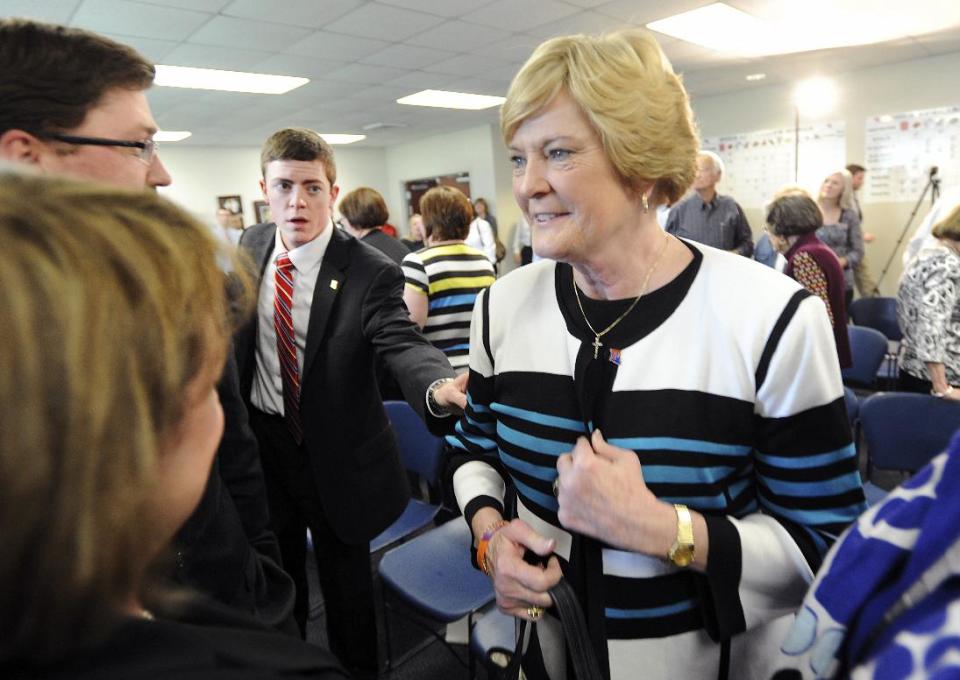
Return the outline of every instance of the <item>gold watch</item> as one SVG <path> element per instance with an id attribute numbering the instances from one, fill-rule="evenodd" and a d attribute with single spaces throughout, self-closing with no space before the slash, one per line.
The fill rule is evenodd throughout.
<path id="1" fill-rule="evenodd" d="M 693 562 L 695 553 L 693 526 L 691 514 L 687 506 L 680 504 L 674 505 L 677 516 L 677 536 L 668 553 L 668 559 L 678 567 L 687 567 Z"/>

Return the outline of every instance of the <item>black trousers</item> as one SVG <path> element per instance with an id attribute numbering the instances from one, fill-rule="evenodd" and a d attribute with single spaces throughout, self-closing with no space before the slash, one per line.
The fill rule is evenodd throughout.
<path id="1" fill-rule="evenodd" d="M 294 616 L 305 639 L 309 600 L 306 572 L 306 528 L 310 529 L 318 570 L 320 588 L 325 602 L 327 634 L 331 650 L 348 670 L 359 675 L 375 675 L 378 669 L 377 637 L 372 580 L 368 542 L 357 545 L 347 544 L 339 539 L 330 526 L 314 481 L 314 473 L 305 448 L 296 444 L 281 417 L 267 414 L 251 408 L 250 421 L 259 442 L 273 529 L 278 537 L 284 568 L 293 579 L 297 589 Z"/>

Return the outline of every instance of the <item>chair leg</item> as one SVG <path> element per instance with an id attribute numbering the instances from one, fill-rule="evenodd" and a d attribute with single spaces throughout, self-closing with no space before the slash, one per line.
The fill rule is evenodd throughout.
<path id="1" fill-rule="evenodd" d="M 386 672 L 389 676 L 393 668 L 392 657 L 392 651 L 390 630 L 389 621 L 389 613 L 386 598 L 386 591 L 382 579 L 378 579 L 381 595 L 381 599 L 383 610 L 386 656 Z"/>
<path id="2" fill-rule="evenodd" d="M 474 624 L 473 617 L 474 615 L 472 611 L 468 616 L 468 625 L 467 648 L 469 671 L 469 680 L 476 680 L 476 660 L 473 653 L 471 641 Z"/>

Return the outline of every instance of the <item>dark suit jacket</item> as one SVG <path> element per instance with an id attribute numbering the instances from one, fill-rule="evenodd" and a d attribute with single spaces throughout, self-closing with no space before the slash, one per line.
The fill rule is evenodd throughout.
<path id="1" fill-rule="evenodd" d="M 434 430 L 445 427 L 427 414 L 425 402 L 426 390 L 435 379 L 455 376 L 445 356 L 425 339 L 411 321 L 402 299 L 404 280 L 401 269 L 378 251 L 335 228 L 318 273 L 310 315 L 301 380 L 301 412 L 305 446 L 323 507 L 333 530 L 341 540 L 352 545 L 369 541 L 400 515 L 411 495 L 392 430 L 385 414 L 375 375 L 375 359 L 380 359 L 397 378 L 405 398 Z M 262 224 L 246 229 L 239 244 L 253 259 L 258 284 L 274 246 L 276 225 Z M 235 345 L 244 399 L 249 399 L 254 372 L 258 318 L 254 318 L 237 336 Z"/>
<path id="2" fill-rule="evenodd" d="M 410 251 L 404 244 L 377 228 L 373 230 L 364 236 L 361 241 L 378 249 L 397 264 L 401 263 L 403 259 Z"/>
<path id="3" fill-rule="evenodd" d="M 267 625 L 284 628 L 291 622 L 295 592 L 293 581 L 280 567 L 280 553 L 277 540 L 270 528 L 264 479 L 256 440 L 249 426 L 246 408 L 241 397 L 236 363 L 230 355 L 218 386 L 218 394 L 224 411 L 225 429 L 204 493 L 197 507 L 175 537 L 176 569 L 174 576 L 176 580 L 238 610 L 254 616 Z"/>

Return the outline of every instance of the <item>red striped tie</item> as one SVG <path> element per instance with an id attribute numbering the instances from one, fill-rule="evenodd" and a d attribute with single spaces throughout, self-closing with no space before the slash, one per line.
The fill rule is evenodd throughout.
<path id="1" fill-rule="evenodd" d="M 295 341 L 292 312 L 293 308 L 293 278 L 296 270 L 287 253 L 283 252 L 277 257 L 275 278 L 276 290 L 274 305 L 274 324 L 277 341 L 277 348 L 282 380 L 285 417 L 285 421 L 290 432 L 297 444 L 301 444 L 303 437 L 299 406 L 300 396 L 300 380 Z"/>

